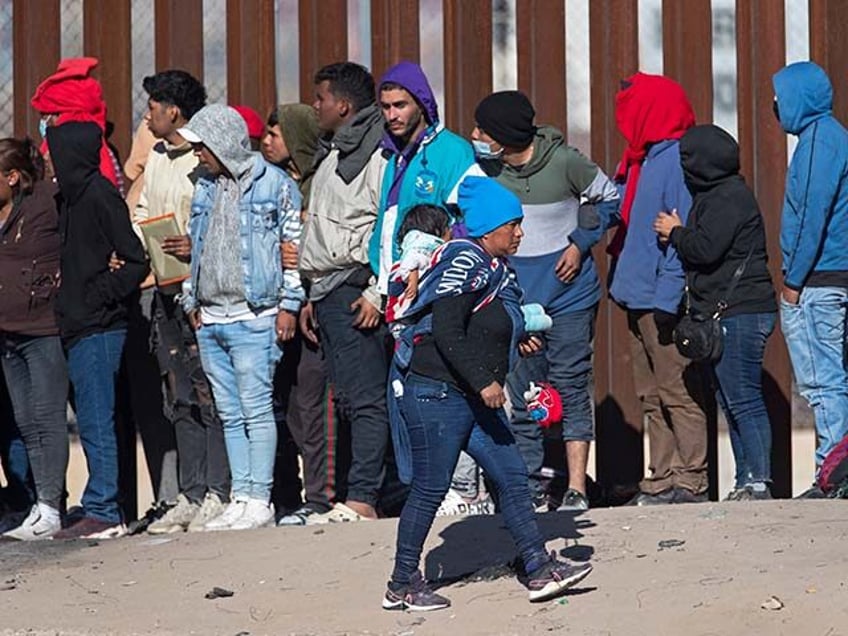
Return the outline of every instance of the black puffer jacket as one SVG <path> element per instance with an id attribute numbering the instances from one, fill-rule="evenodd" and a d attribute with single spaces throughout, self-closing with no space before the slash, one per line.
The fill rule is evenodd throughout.
<path id="1" fill-rule="evenodd" d="M 694 197 L 686 227 L 674 228 L 669 239 L 677 251 L 686 271 L 693 311 L 703 314 L 713 314 L 719 300 L 727 300 L 729 305 L 725 315 L 777 311 L 775 292 L 767 265 L 766 240 L 762 216 L 753 193 L 739 174 L 739 150 L 736 141 L 722 129 L 711 124 L 692 127 L 680 141 L 681 159 L 686 185 Z M 736 270 L 750 252 L 751 256 L 731 298 L 727 299 L 726 295 Z"/>
<path id="2" fill-rule="evenodd" d="M 69 346 L 82 337 L 121 328 L 127 325 L 128 303 L 148 273 L 144 251 L 130 224 L 127 207 L 114 185 L 101 175 L 99 170 L 101 130 L 95 123 L 70 122 L 47 130 L 47 141 L 60 192 L 58 199 L 61 252 L 61 280 L 56 305 L 60 333 Z M 127 263 L 120 269 L 112 273 L 108 266 L 112 251 Z"/>

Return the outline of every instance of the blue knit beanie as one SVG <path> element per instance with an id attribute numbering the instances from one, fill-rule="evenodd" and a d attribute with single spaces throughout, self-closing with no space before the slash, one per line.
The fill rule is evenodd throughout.
<path id="1" fill-rule="evenodd" d="M 517 196 L 493 179 L 488 177 L 467 176 L 460 184 L 458 194 L 458 205 L 463 214 L 468 235 L 473 238 L 478 238 L 508 222 L 523 218 L 522 206 Z"/>

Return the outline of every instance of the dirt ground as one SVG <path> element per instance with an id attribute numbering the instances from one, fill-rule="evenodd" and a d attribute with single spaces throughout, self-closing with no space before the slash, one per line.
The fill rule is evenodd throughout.
<path id="1" fill-rule="evenodd" d="M 454 601 L 450 609 L 429 614 L 385 612 L 379 606 L 390 567 L 396 524 L 395 520 L 315 527 L 155 537 L 143 536 L 112 541 L 33 544 L 0 543 L 0 635 L 25 634 L 192 634 L 238 636 L 273 634 L 311 635 L 382 634 L 398 636 L 495 634 L 666 635 L 761 635 L 848 636 L 848 560 L 844 548 L 848 531 L 847 501 L 778 501 L 761 503 L 699 504 L 648 509 L 630 508 L 592 510 L 579 516 L 556 512 L 538 516 L 550 549 L 575 559 L 592 561 L 595 572 L 562 600 L 532 605 L 514 576 L 496 577 L 515 554 L 499 517 L 440 518 L 431 534 L 424 562 L 426 576 L 443 584 L 442 592 Z M 215 585 L 235 592 L 232 597 L 209 600 L 204 597 Z M 760 608 L 774 595 L 780 609 Z"/>

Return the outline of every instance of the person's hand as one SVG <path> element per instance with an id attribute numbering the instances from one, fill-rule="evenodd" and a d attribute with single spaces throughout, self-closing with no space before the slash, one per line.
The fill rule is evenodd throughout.
<path id="1" fill-rule="evenodd" d="M 195 331 L 201 330 L 202 324 L 199 309 L 193 309 L 186 313 L 186 314 L 190 327 Z"/>
<path id="2" fill-rule="evenodd" d="M 297 316 L 294 314 L 284 310 L 280 310 L 276 316 L 275 325 L 276 334 L 279 341 L 284 342 L 290 341 L 295 335 L 297 327 Z"/>
<path id="3" fill-rule="evenodd" d="M 116 252 L 113 251 L 110 256 L 109 260 L 108 265 L 110 272 L 114 272 L 120 270 L 126 263 L 126 261 L 118 257 Z"/>
<path id="4" fill-rule="evenodd" d="M 541 351 L 543 347 L 543 340 L 537 336 L 532 335 L 518 344 L 519 354 L 524 357 L 529 357 Z"/>
<path id="5" fill-rule="evenodd" d="M 361 296 L 350 305 L 350 309 L 355 312 L 353 327 L 362 330 L 372 329 L 378 326 L 380 319 L 380 314 L 379 309 L 372 304 L 364 297 Z"/>
<path id="6" fill-rule="evenodd" d="M 677 227 L 682 226 L 682 222 L 675 209 L 669 213 L 661 211 L 657 216 L 653 224 L 653 228 L 662 243 L 668 243 L 672 230 Z"/>
<path id="7" fill-rule="evenodd" d="M 179 235 L 177 236 L 167 236 L 162 239 L 161 246 L 164 253 L 171 255 L 184 262 L 189 262 L 191 254 L 191 246 L 192 248 L 191 238 L 187 235 Z"/>
<path id="8" fill-rule="evenodd" d="M 555 268 L 555 272 L 558 279 L 565 283 L 571 282 L 580 271 L 582 258 L 579 248 L 573 242 L 564 250 L 557 263 Z"/>
<path id="9" fill-rule="evenodd" d="M 407 282 L 406 287 L 404 291 L 404 295 L 408 300 L 412 300 L 416 298 L 418 293 L 419 281 L 418 272 L 416 271 L 414 272 L 410 272 L 409 278 Z"/>
<path id="10" fill-rule="evenodd" d="M 317 329 L 318 325 L 314 315 L 314 308 L 312 303 L 308 302 L 301 310 L 299 316 L 299 327 L 302 334 L 308 341 L 318 346 L 318 340 Z"/>
<path id="11" fill-rule="evenodd" d="M 503 407 L 506 402 L 506 396 L 502 387 L 498 382 L 494 381 L 480 391 L 480 395 L 481 399 L 486 406 L 493 409 L 497 409 Z"/>
<path id="12" fill-rule="evenodd" d="M 291 269 L 296 270 L 298 267 L 298 248 L 292 241 L 282 241 L 280 245 L 282 265 L 283 269 Z"/>
<path id="13" fill-rule="evenodd" d="M 782 299 L 788 304 L 793 305 L 798 305 L 800 300 L 800 291 L 789 288 L 784 285 L 781 295 Z"/>
<path id="14" fill-rule="evenodd" d="M 658 335 L 658 342 L 662 345 L 667 345 L 673 343 L 673 333 L 678 321 L 678 315 L 658 309 L 653 309 L 653 317 Z"/>

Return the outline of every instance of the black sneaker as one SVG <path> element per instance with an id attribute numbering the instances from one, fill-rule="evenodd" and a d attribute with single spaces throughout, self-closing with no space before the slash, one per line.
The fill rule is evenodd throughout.
<path id="1" fill-rule="evenodd" d="M 668 488 L 670 489 L 654 494 L 640 492 L 629 501 L 626 505 L 631 506 L 643 506 L 669 504 L 673 503 L 675 492 L 673 488 Z"/>
<path id="2" fill-rule="evenodd" d="M 556 509 L 559 511 L 565 511 L 580 512 L 588 510 L 589 504 L 587 497 L 585 495 L 574 489 L 568 489 L 565 494 L 561 505 Z"/>
<path id="3" fill-rule="evenodd" d="M 678 504 L 687 503 L 703 503 L 709 500 L 708 494 L 706 491 L 697 494 L 685 488 L 673 488 L 673 496 L 672 503 Z"/>
<path id="4" fill-rule="evenodd" d="M 817 484 L 813 484 L 811 487 L 806 490 L 795 497 L 795 499 L 824 499 L 829 497 Z"/>
<path id="5" fill-rule="evenodd" d="M 559 595 L 585 578 L 592 570 L 592 565 L 588 563 L 574 564 L 557 560 L 553 552 L 550 561 L 528 577 L 527 585 L 529 592 L 529 601 L 534 602 L 547 601 Z"/>
<path id="6" fill-rule="evenodd" d="M 382 609 L 389 610 L 430 611 L 448 608 L 451 604 L 450 600 L 432 591 L 426 584 L 420 572 L 416 572 L 412 577 L 408 586 L 400 591 L 395 591 L 388 587 L 382 602 Z"/>
<path id="7" fill-rule="evenodd" d="M 282 516 L 277 523 L 277 526 L 283 527 L 288 526 L 303 526 L 310 525 L 310 518 L 314 518 L 328 512 L 329 508 L 310 503 L 307 503 L 297 509 Z"/>

